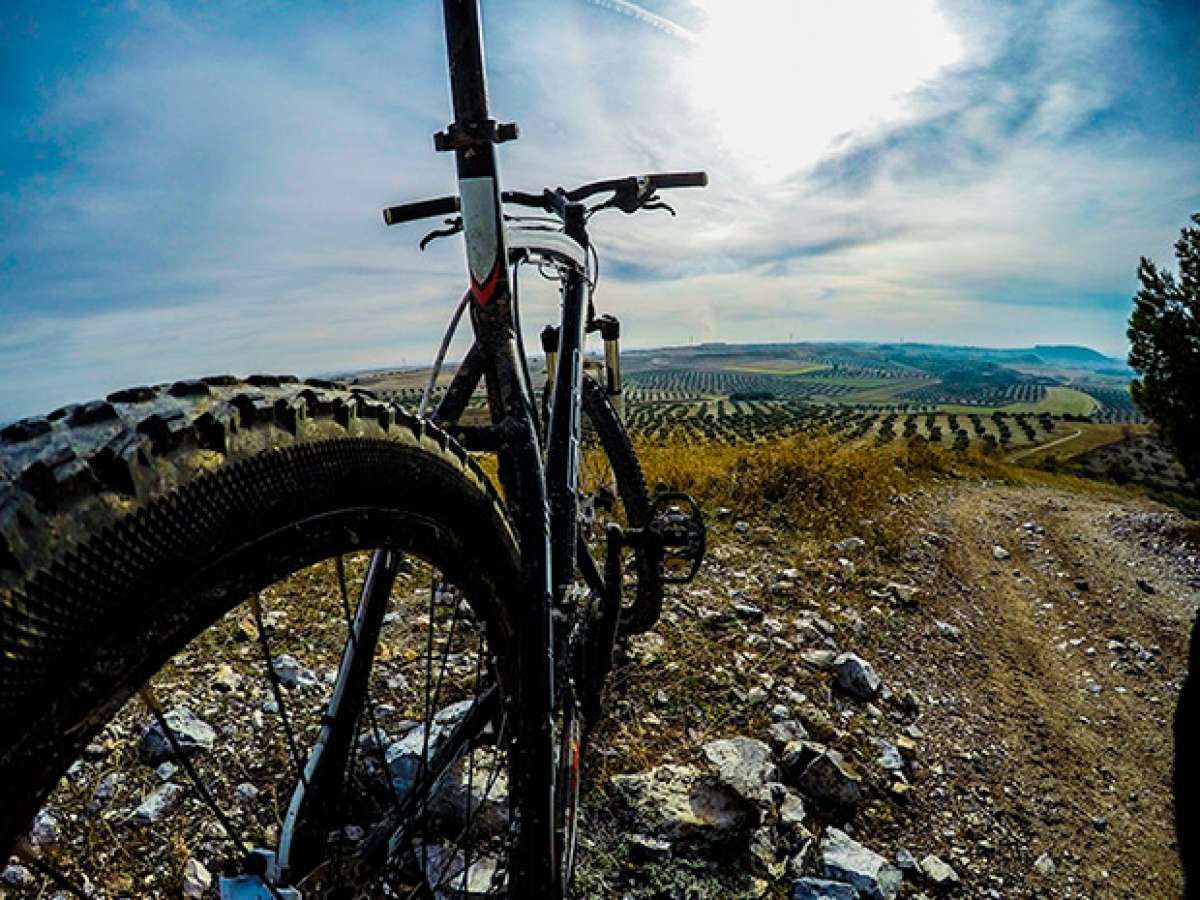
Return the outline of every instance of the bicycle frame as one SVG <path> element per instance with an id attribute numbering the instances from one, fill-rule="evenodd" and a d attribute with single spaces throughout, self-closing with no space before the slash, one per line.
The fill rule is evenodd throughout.
<path id="1" fill-rule="evenodd" d="M 513 759 L 512 802 L 525 810 L 510 856 L 510 896 L 532 896 L 531 886 L 562 883 L 554 832 L 554 642 L 552 609 L 574 577 L 581 386 L 587 288 L 582 271 L 569 270 L 564 287 L 558 364 L 547 428 L 545 463 L 543 468 L 536 409 L 515 324 L 495 144 L 516 135 L 513 126 L 499 126 L 489 118 L 479 0 L 443 0 L 454 121 L 437 139 L 438 148 L 455 152 L 468 266 L 471 320 L 476 341 L 434 416 L 439 421 L 455 421 L 481 378 L 485 382 L 492 425 L 474 439 L 500 452 L 500 475 L 515 513 L 524 570 L 525 604 L 519 614 L 518 681 L 509 714 L 525 734 L 538 734 L 530 750 Z M 585 248 L 584 209 L 573 203 L 566 208 L 567 235 Z"/>

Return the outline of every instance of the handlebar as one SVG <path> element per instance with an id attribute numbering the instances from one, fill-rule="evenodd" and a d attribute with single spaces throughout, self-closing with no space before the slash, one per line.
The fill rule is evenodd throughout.
<path id="1" fill-rule="evenodd" d="M 695 172 L 650 174 L 598 181 L 583 185 L 571 191 L 552 192 L 548 190 L 540 194 L 512 191 L 502 192 L 502 202 L 556 213 L 564 202 L 578 202 L 600 193 L 612 192 L 619 198 L 628 198 L 634 201 L 615 204 L 626 212 L 634 212 L 639 202 L 650 198 L 657 190 L 687 187 L 705 187 L 708 183 L 707 173 Z M 394 206 L 382 211 L 387 226 L 420 219 L 452 214 L 460 211 L 460 201 L 456 195 Z"/>
<path id="2" fill-rule="evenodd" d="M 704 171 L 695 172 L 650 174 L 598 181 L 586 184 L 564 193 L 565 199 L 570 202 L 578 202 L 594 195 L 607 192 L 640 192 L 647 196 L 659 189 L 669 189 L 687 187 L 705 187 L 708 183 L 708 176 Z M 514 191 L 502 193 L 502 200 L 512 204 L 540 209 L 549 212 L 554 210 L 544 194 L 532 194 Z"/>

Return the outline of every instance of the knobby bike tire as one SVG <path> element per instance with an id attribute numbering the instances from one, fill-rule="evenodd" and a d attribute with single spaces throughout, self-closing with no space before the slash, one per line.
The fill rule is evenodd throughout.
<path id="1" fill-rule="evenodd" d="M 496 490 L 468 454 L 445 434 L 397 406 L 334 383 L 263 375 L 244 381 L 222 377 L 117 392 L 104 400 L 61 408 L 48 416 L 23 420 L 0 430 L 0 715 L 19 726 L 0 730 L 0 856 L 6 856 L 62 773 L 125 701 L 180 649 L 252 592 L 321 559 L 356 549 L 389 548 L 433 561 L 488 608 L 474 610 L 488 631 L 503 692 L 515 652 L 510 652 L 521 579 L 517 540 Z"/>
<path id="2" fill-rule="evenodd" d="M 612 467 L 629 527 L 645 528 L 652 517 L 652 506 L 644 475 L 626 429 L 606 395 L 604 388 L 591 377 L 584 377 L 583 382 L 582 404 L 584 413 Z M 649 548 L 639 547 L 634 550 L 634 563 L 637 579 L 635 596 L 631 604 L 623 608 L 621 626 L 622 634 L 642 633 L 653 627 L 660 615 L 663 602 L 663 585 L 658 561 Z"/>

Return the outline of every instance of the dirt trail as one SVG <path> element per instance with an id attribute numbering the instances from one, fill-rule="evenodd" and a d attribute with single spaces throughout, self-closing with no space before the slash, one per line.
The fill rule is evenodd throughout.
<path id="1" fill-rule="evenodd" d="M 912 815 L 898 830 L 927 845 L 932 832 L 953 843 L 970 874 L 970 896 L 1148 897 L 1179 897 L 1182 883 L 1175 854 L 1170 801 L 1171 743 L 1170 720 L 1186 660 L 1186 637 L 1200 597 L 1200 564 L 1174 549 L 1170 515 L 1105 498 L 1043 489 L 971 485 L 947 491 L 932 503 L 925 551 L 915 551 L 930 591 L 922 611 L 962 629 L 958 640 L 917 640 L 918 666 L 908 660 L 906 684 L 927 702 L 919 725 L 929 734 L 928 783 L 917 792 Z M 1033 873 L 1033 863 L 1044 852 L 1054 860 L 1056 873 L 1048 878 Z"/>
<path id="2" fill-rule="evenodd" d="M 1035 453 L 1041 452 L 1068 442 L 1074 440 L 1082 435 L 1082 430 L 1077 429 L 1073 433 L 1056 439 L 1047 443 L 1040 444 L 1017 452 L 1009 456 L 1007 461 L 1010 463 L 1016 462 Z"/>

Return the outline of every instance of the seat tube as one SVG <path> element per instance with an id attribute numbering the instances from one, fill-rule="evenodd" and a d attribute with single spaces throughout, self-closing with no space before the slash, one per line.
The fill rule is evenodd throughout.
<path id="1" fill-rule="evenodd" d="M 454 123 L 435 139 L 439 150 L 454 150 L 469 272 L 473 327 L 482 358 L 493 422 L 503 421 L 513 436 L 506 450 L 516 496 L 510 497 L 520 537 L 524 586 L 527 601 L 517 615 L 518 684 L 507 709 L 514 734 L 522 736 L 512 756 L 511 800 L 521 809 L 521 824 L 510 852 L 509 896 L 559 896 L 561 885 L 554 845 L 554 688 L 550 532 L 545 482 L 532 398 L 528 396 L 515 333 L 495 147 L 496 141 L 515 137 L 515 128 L 502 136 L 489 118 L 479 0 L 443 0 Z"/>

